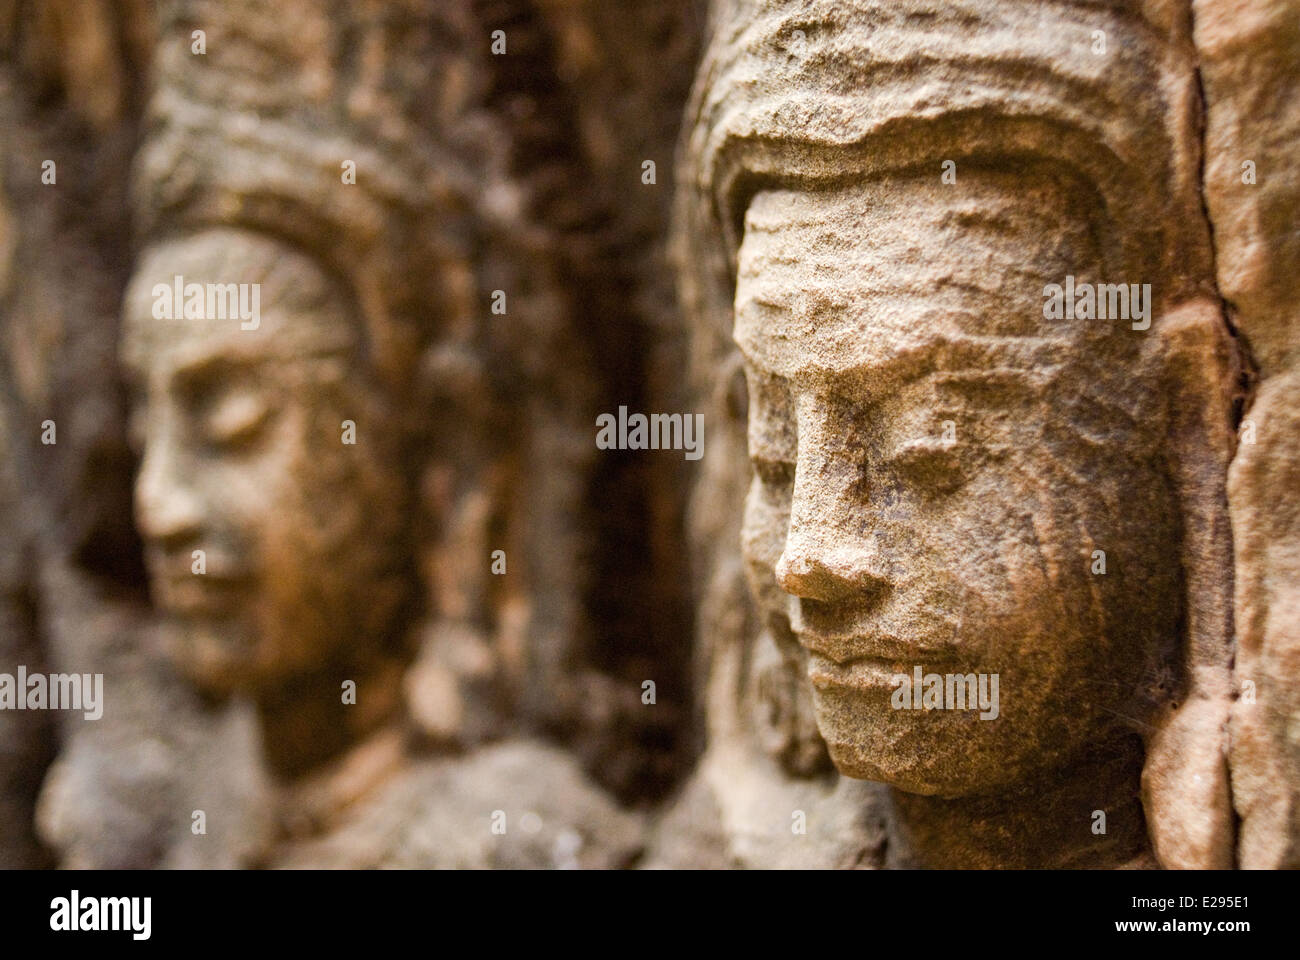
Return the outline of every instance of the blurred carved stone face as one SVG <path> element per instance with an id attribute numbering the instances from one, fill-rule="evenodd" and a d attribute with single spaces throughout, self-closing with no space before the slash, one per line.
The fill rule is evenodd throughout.
<path id="1" fill-rule="evenodd" d="M 259 235 L 231 230 L 212 230 L 156 248 L 143 259 L 127 294 L 122 353 L 135 390 L 130 429 L 142 459 L 136 482 L 136 510 L 156 605 L 180 628 L 172 632 L 177 664 L 201 687 L 212 690 L 257 689 L 358 651 L 347 648 L 375 643 L 398 594 L 392 578 L 403 506 L 400 482 L 363 431 L 355 445 L 344 443 L 344 420 L 353 420 L 371 439 L 385 427 L 370 417 L 354 371 L 359 333 L 337 289 L 309 259 Z M 258 283 L 261 315 L 255 327 L 237 317 L 187 316 L 178 304 L 171 319 L 159 305 L 162 289 L 180 275 L 185 283 Z"/>
<path id="2" fill-rule="evenodd" d="M 749 443 L 754 475 L 746 505 L 743 547 L 752 588 L 777 645 L 802 647 L 820 730 L 839 769 L 850 776 L 887 782 L 910 792 L 948 796 L 997 792 L 1103 741 L 1128 707 L 1155 637 L 1173 629 L 1173 579 L 1160 552 L 1170 511 L 1153 452 L 1079 363 L 1083 349 L 1075 322 L 1043 320 L 1043 287 L 1072 274 L 1097 280 L 1097 258 L 1086 215 L 1062 186 L 967 173 L 960 190 L 929 180 L 893 179 L 823 192 L 776 190 L 759 193 L 749 205 L 738 262 L 734 336 L 745 358 L 749 393 Z M 898 708 L 897 676 L 914 677 L 917 666 L 925 674 L 998 676 L 997 718 L 982 719 L 979 709 Z M 1150 618 L 1125 613 L 1137 593 L 1158 611 Z M 1108 573 L 1095 574 L 1094 549 L 1107 552 Z"/>

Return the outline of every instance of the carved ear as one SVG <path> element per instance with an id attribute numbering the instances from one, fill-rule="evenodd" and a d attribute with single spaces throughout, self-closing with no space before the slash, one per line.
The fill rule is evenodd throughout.
<path id="1" fill-rule="evenodd" d="M 1231 671 L 1233 643 L 1232 580 L 1232 540 L 1226 498 L 1227 469 L 1235 448 L 1232 413 L 1238 366 L 1236 347 L 1217 303 L 1200 298 L 1171 309 L 1155 324 L 1153 345 L 1167 402 L 1167 445 L 1172 481 L 1183 521 L 1180 557 L 1186 594 L 1183 643 L 1180 650 L 1184 695 L 1182 702 L 1167 705 L 1156 719 L 1147 741 L 1142 783 L 1142 796 L 1155 856 L 1165 868 L 1209 869 L 1233 867 L 1234 827 L 1227 767 L 1227 725 L 1233 694 Z"/>

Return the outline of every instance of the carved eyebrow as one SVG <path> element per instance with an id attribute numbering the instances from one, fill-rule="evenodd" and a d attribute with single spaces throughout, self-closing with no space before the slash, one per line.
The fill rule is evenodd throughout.
<path id="1" fill-rule="evenodd" d="M 181 359 L 171 372 L 172 381 L 183 385 L 200 382 L 224 371 L 233 375 L 241 375 L 273 363 L 285 371 L 298 368 L 301 364 L 345 358 L 350 354 L 346 346 L 327 346 L 305 351 L 269 350 L 264 344 L 257 347 L 233 345 L 227 341 L 219 345 L 195 351 Z"/>
<path id="2" fill-rule="evenodd" d="M 794 373 L 819 371 L 838 376 L 850 376 L 859 380 L 868 400 L 874 400 L 896 389 L 899 384 L 934 378 L 944 385 L 966 393 L 1001 388 L 1037 389 L 1057 374 L 1063 365 L 1061 351 L 1068 348 L 1069 342 L 1061 338 L 1029 336 L 1023 337 L 984 337 L 965 335 L 936 335 L 909 342 L 885 358 L 831 368 L 810 364 Z M 735 335 L 734 339 L 747 367 L 769 378 L 779 376 L 756 357 L 752 344 L 745 336 Z"/>
<path id="3" fill-rule="evenodd" d="M 1028 367 L 1005 366 L 960 368 L 935 370 L 931 375 L 938 384 L 970 399 L 976 399 L 979 395 L 991 393 L 1018 394 L 1026 392 L 1039 393 L 1056 375 L 1062 366 L 1059 362 Z"/>

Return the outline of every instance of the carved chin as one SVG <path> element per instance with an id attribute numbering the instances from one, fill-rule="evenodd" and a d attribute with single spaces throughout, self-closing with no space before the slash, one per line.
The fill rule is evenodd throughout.
<path id="1" fill-rule="evenodd" d="M 214 695 L 251 691 L 273 679 L 274 664 L 267 659 L 263 641 L 257 640 L 257 632 L 250 629 L 246 620 L 238 617 L 187 617 L 170 623 L 167 647 L 175 669 L 202 691 Z"/>
<path id="2" fill-rule="evenodd" d="M 841 742 L 828 742 L 828 750 L 835 767 L 842 775 L 852 778 L 883 783 L 900 790 L 913 794 L 956 796 L 965 792 L 950 785 L 933 782 L 927 778 L 923 772 L 911 768 L 908 758 L 902 758 L 902 763 L 891 763 L 899 758 L 877 753 L 868 753 L 856 744 Z"/>
<path id="3" fill-rule="evenodd" d="M 246 623 L 234 618 L 191 618 L 176 621 L 168 639 L 168 649 L 175 667 L 202 691 L 213 694 L 226 694 L 255 686 L 260 679 L 253 635 Z"/>
<path id="4" fill-rule="evenodd" d="M 970 729 L 953 729 L 955 717 L 942 711 L 904 711 L 891 709 L 888 692 L 829 689 L 814 691 L 813 699 L 818 728 L 826 742 L 829 754 L 837 770 L 846 777 L 884 783 L 909 793 L 955 797 L 977 792 L 986 784 L 990 771 L 982 769 L 978 758 L 984 754 L 972 741 Z"/>
<path id="5" fill-rule="evenodd" d="M 188 620 L 177 627 L 176 636 L 170 643 L 174 665 L 199 689 L 209 695 L 224 696 L 237 693 L 258 695 L 277 684 L 291 682 L 294 677 L 317 666 L 337 650 L 339 638 L 319 632 L 304 634 L 298 631 L 253 629 L 245 618 Z"/>

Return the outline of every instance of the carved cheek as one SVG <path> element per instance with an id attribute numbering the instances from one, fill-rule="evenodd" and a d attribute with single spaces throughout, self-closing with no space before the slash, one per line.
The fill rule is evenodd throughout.
<path id="1" fill-rule="evenodd" d="M 269 550 L 278 553 L 284 562 L 308 562 L 303 558 L 328 556 L 360 532 L 365 506 L 348 459 L 360 455 L 356 447 L 342 445 L 332 405 L 324 404 L 331 412 L 318 411 L 310 400 L 289 402 L 279 414 L 262 447 L 247 464 L 243 478 L 248 496 L 257 498 L 259 531 Z"/>
<path id="2" fill-rule="evenodd" d="M 776 593 L 774 574 L 775 565 L 784 548 L 789 521 L 789 506 L 788 491 L 775 490 L 755 476 L 746 498 L 741 540 L 742 552 L 752 580 L 761 594 Z"/>

